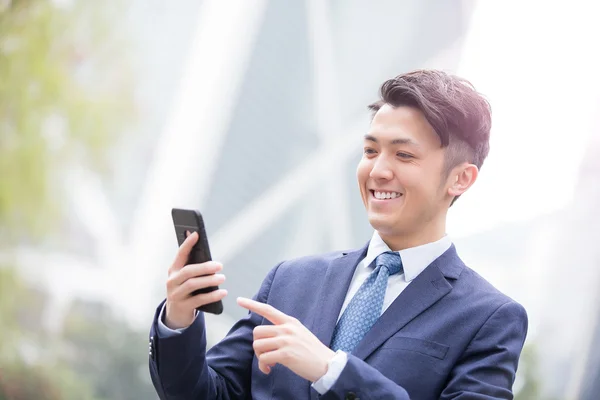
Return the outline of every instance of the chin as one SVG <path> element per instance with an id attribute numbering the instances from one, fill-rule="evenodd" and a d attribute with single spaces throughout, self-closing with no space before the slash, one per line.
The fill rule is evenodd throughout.
<path id="1" fill-rule="evenodd" d="M 386 215 L 371 213 L 368 217 L 370 225 L 376 230 L 380 233 L 386 235 L 392 235 L 394 231 L 396 231 L 398 226 L 398 222 L 396 219 L 392 218 L 388 215 Z"/>

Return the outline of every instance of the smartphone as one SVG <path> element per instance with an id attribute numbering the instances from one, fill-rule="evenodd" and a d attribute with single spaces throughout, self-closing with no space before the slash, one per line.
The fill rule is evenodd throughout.
<path id="1" fill-rule="evenodd" d="M 199 264 L 212 260 L 203 219 L 201 213 L 195 210 L 172 208 L 172 217 L 178 244 L 180 247 L 187 237 L 186 232 L 192 233 L 197 231 L 199 237 L 197 242 L 192 249 L 185 265 L 192 264 Z M 200 307 L 196 310 L 214 314 L 221 314 L 223 311 L 223 302 L 221 300 Z M 194 290 L 190 295 L 194 296 L 201 293 L 208 293 L 220 288 L 217 286 Z"/>

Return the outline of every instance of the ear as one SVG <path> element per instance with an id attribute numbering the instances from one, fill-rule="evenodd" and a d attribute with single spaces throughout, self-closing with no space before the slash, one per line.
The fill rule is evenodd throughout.
<path id="1" fill-rule="evenodd" d="M 464 163 L 454 168 L 450 176 L 451 181 L 449 182 L 448 193 L 451 196 L 456 197 L 461 195 L 469 189 L 475 182 L 478 176 L 478 168 L 474 164 Z"/>

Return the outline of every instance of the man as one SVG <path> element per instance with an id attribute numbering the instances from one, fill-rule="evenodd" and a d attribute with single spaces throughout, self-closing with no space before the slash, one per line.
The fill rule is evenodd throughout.
<path id="1" fill-rule="evenodd" d="M 527 329 L 527 316 L 523 307 L 493 287 L 461 261 L 445 230 L 447 212 L 455 200 L 472 186 L 488 153 L 491 116 L 489 104 L 467 81 L 439 71 L 420 70 L 390 79 L 381 86 L 381 100 L 370 106 L 374 116 L 364 140 L 364 153 L 357 170 L 359 189 L 374 233 L 368 244 L 357 250 L 306 257 L 280 263 L 268 274 L 254 300 L 240 298 L 237 303 L 251 312 L 236 324 L 225 338 L 207 352 L 204 317 L 194 309 L 225 297 L 225 290 L 189 297 L 191 291 L 223 283 L 222 266 L 214 261 L 199 265 L 185 265 L 187 254 L 198 238 L 195 232 L 183 243 L 169 272 L 166 300 L 158 307 L 150 335 L 150 369 L 155 389 L 165 399 L 509 399 Z"/>

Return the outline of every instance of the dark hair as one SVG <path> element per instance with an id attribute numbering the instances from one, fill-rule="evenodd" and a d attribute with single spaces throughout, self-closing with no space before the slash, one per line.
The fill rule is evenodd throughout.
<path id="1" fill-rule="evenodd" d="M 468 162 L 476 165 L 480 170 L 489 151 L 489 141 L 491 125 L 491 107 L 489 103 L 481 94 L 477 92 L 472 84 L 465 79 L 437 70 L 418 70 L 400 75 L 383 83 L 380 89 L 381 100 L 368 106 L 375 113 L 385 104 L 389 104 L 394 107 L 409 106 L 417 108 L 422 112 L 441 140 L 442 147 L 446 147 L 445 171 L 446 175 L 456 166 L 463 162 Z"/>

